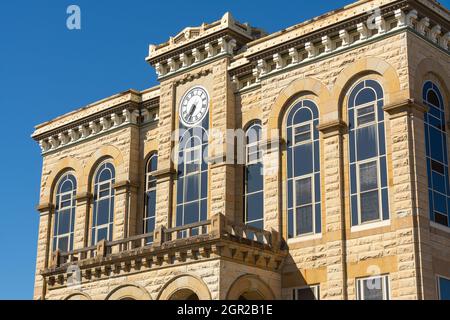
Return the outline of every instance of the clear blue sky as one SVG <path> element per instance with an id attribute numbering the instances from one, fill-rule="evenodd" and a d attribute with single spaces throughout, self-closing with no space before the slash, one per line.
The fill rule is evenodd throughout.
<path id="1" fill-rule="evenodd" d="M 281 2 L 272 0 L 194 1 L 157 1 L 131 0 L 125 1 L 89 0 L 47 0 L 33 1 L 16 0 L 0 2 L 0 106 L 1 110 L 0 169 L 0 299 L 32 299 L 38 227 L 38 214 L 35 209 L 38 202 L 41 168 L 40 149 L 30 137 L 35 125 L 100 99 L 130 88 L 141 90 L 156 85 L 154 70 L 144 62 L 149 43 L 161 43 L 187 26 L 194 26 L 219 19 L 227 11 L 232 12 L 236 19 L 262 28 L 269 32 L 274 32 L 352 2 L 352 0 L 318 1 L 302 0 Z M 80 5 L 82 18 L 82 30 L 70 32 L 66 27 L 66 8 L 72 4 Z M 449 7 L 450 0 L 444 0 L 443 4 Z"/>

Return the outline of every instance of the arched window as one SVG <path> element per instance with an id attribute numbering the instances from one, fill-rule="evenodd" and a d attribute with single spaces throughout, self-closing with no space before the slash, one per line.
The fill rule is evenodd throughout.
<path id="1" fill-rule="evenodd" d="M 430 220 L 445 226 L 449 226 L 450 191 L 449 182 L 447 143 L 446 123 L 444 101 L 438 86 L 430 81 L 428 81 L 424 84 L 423 91 L 423 98 L 424 104 L 428 106 L 429 110 L 424 116 L 427 167 L 429 192 L 429 200 Z"/>
<path id="2" fill-rule="evenodd" d="M 149 159 L 147 163 L 146 170 L 146 185 L 145 202 L 144 225 L 144 234 L 153 232 L 155 228 L 156 200 L 156 189 L 157 179 L 153 174 L 156 172 L 157 168 L 158 157 L 157 154 L 153 154 Z M 150 243 L 153 242 L 153 236 L 146 240 Z"/>
<path id="3" fill-rule="evenodd" d="M 321 209 L 320 178 L 319 133 L 317 127 L 319 119 L 319 114 L 318 109 L 314 102 L 309 100 L 302 100 L 295 103 L 291 108 L 287 117 L 287 175 L 288 179 L 287 183 L 288 187 L 287 198 L 288 203 L 287 207 L 288 211 L 288 237 L 291 238 L 319 233 L 321 232 Z"/>
<path id="4" fill-rule="evenodd" d="M 107 162 L 101 164 L 97 169 L 94 180 L 94 200 L 91 242 L 93 246 L 98 242 L 104 239 L 111 241 L 113 232 L 114 210 L 114 194 L 115 172 L 114 166 L 111 163 Z"/>
<path id="5" fill-rule="evenodd" d="M 263 173 L 262 152 L 259 145 L 261 140 L 262 128 L 260 122 L 255 122 L 246 130 L 246 161 L 244 177 L 245 181 L 244 190 L 244 224 L 260 229 L 264 229 L 264 210 Z"/>
<path id="6" fill-rule="evenodd" d="M 373 80 L 366 80 L 358 83 L 350 92 L 348 103 L 349 146 L 350 156 L 350 185 L 352 226 L 360 225 L 389 219 L 389 206 L 386 159 L 386 148 L 385 137 L 383 89 L 379 83 Z"/>
<path id="7" fill-rule="evenodd" d="M 54 219 L 53 244 L 53 251 L 59 250 L 63 252 L 73 251 L 73 240 L 75 216 L 76 202 L 75 198 L 77 185 L 75 177 L 69 173 L 62 176 L 57 185 L 56 194 L 56 205 Z"/>

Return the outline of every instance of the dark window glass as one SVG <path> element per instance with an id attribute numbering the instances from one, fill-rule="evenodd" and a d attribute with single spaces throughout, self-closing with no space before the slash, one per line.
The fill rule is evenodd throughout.
<path id="1" fill-rule="evenodd" d="M 357 129 L 357 155 L 359 161 L 369 159 L 378 156 L 377 139 L 377 134 L 376 125 L 371 125 L 373 126 L 369 126 Z"/>
<path id="2" fill-rule="evenodd" d="M 361 193 L 360 197 L 361 215 L 361 223 L 377 220 L 380 218 L 379 209 L 379 199 L 378 190 L 374 190 L 376 191 L 373 191 Z"/>
<path id="3" fill-rule="evenodd" d="M 383 279 L 381 278 L 373 278 L 375 279 L 370 279 L 361 281 L 362 288 L 364 300 L 382 300 L 384 299 L 383 294 L 383 282 L 382 284 Z"/>
<path id="4" fill-rule="evenodd" d="M 194 174 L 196 175 L 191 175 L 186 177 L 186 186 L 185 190 L 186 192 L 185 197 L 185 201 L 188 202 L 193 201 L 199 199 L 199 178 L 200 178 L 198 174 Z"/>
<path id="5" fill-rule="evenodd" d="M 360 126 L 366 125 L 375 122 L 376 118 L 374 105 L 369 105 L 371 106 L 362 107 L 357 109 L 357 125 Z"/>
<path id="6" fill-rule="evenodd" d="M 97 235 L 97 242 L 104 240 L 108 240 L 108 228 L 100 228 L 99 230 L 98 228 Z"/>
<path id="7" fill-rule="evenodd" d="M 58 234 L 62 235 L 70 232 L 70 226 L 71 220 L 70 215 L 71 217 L 71 211 L 69 210 L 64 210 L 66 211 L 61 211 L 59 214 L 59 219 L 58 226 L 59 226 L 58 230 Z"/>
<path id="8" fill-rule="evenodd" d="M 301 179 L 296 181 L 296 204 L 297 206 L 305 204 L 308 204 L 312 202 L 312 185 L 311 178 L 307 178 L 305 179 Z"/>
<path id="9" fill-rule="evenodd" d="M 358 93 L 355 100 L 355 105 L 357 106 L 372 102 L 377 100 L 377 98 L 374 91 L 373 90 L 369 88 L 365 88 Z"/>
<path id="10" fill-rule="evenodd" d="M 313 214 L 312 205 L 307 205 L 309 206 L 304 206 L 296 208 L 296 216 L 297 234 L 299 235 L 311 233 L 313 232 Z"/>
<path id="11" fill-rule="evenodd" d="M 432 105 L 437 107 L 440 108 L 440 104 L 439 99 L 435 92 L 433 90 L 429 90 L 427 96 L 427 102 L 432 104 Z"/>
<path id="12" fill-rule="evenodd" d="M 262 192 L 258 192 L 258 193 L 247 195 L 247 221 L 252 221 L 260 219 L 262 219 L 263 215 L 263 203 L 264 201 Z"/>
<path id="13" fill-rule="evenodd" d="M 308 288 L 296 289 L 296 300 L 318 300 L 318 296 L 317 298 L 316 295 L 317 293 L 314 291 L 318 291 L 316 287 L 310 287 L 312 288 Z"/>
<path id="14" fill-rule="evenodd" d="M 311 131 L 311 124 L 307 124 L 305 125 L 301 125 L 294 128 L 294 138 L 295 144 L 299 144 L 307 142 L 310 142 L 312 138 Z"/>
<path id="15" fill-rule="evenodd" d="M 450 300 L 450 279 L 442 278 L 444 277 L 440 277 L 438 278 L 439 288 L 439 299 L 442 300 Z"/>
<path id="16" fill-rule="evenodd" d="M 247 189 L 247 193 L 251 193 L 263 190 L 263 180 L 262 167 L 262 163 L 260 163 L 256 164 L 250 165 L 246 167 Z"/>
<path id="17" fill-rule="evenodd" d="M 377 172 L 378 174 L 377 162 L 373 162 L 365 163 L 360 165 L 360 191 L 362 192 L 371 190 L 379 188 L 378 187 L 378 179 Z"/>
<path id="18" fill-rule="evenodd" d="M 68 236 L 64 236 L 66 237 L 60 237 L 58 241 L 58 249 L 63 252 L 67 252 L 70 251 L 69 248 L 69 240 Z"/>

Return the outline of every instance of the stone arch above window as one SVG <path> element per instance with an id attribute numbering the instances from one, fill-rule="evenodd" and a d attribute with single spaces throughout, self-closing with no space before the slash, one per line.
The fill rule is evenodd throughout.
<path id="1" fill-rule="evenodd" d="M 108 295 L 105 300 L 152 300 L 150 295 L 145 288 L 137 285 L 131 284 L 126 284 L 118 287 L 111 291 Z"/>
<path id="2" fill-rule="evenodd" d="M 192 293 L 197 296 L 198 300 L 211 300 L 211 294 L 206 284 L 202 280 L 195 276 L 191 275 L 181 275 L 176 277 L 171 280 L 164 286 L 159 295 L 158 300 L 167 300 L 174 299 L 180 294 L 184 296 L 186 295 L 183 293 L 191 293 L 189 296 L 192 296 Z"/>
<path id="3" fill-rule="evenodd" d="M 235 280 L 229 289 L 225 300 L 274 300 L 275 296 L 273 292 L 270 288 L 268 284 L 263 281 L 259 276 L 250 274 L 246 274 L 241 276 Z"/>

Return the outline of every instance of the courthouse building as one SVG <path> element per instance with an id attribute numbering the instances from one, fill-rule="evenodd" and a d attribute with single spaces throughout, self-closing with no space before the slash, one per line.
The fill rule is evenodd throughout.
<path id="1" fill-rule="evenodd" d="M 145 299 L 149 300 L 248 299 L 450 299 L 450 190 L 447 129 L 450 123 L 450 11 L 434 0 L 363 0 L 272 34 L 236 20 L 227 12 L 219 21 L 186 28 L 163 44 L 149 46 L 147 61 L 157 72 L 159 85 L 142 91 L 127 90 L 37 126 L 32 136 L 42 148 L 43 166 L 38 210 L 40 217 L 34 299 Z"/>

